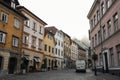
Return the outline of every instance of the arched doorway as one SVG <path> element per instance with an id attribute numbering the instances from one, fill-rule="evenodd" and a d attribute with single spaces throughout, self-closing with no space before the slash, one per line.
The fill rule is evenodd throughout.
<path id="1" fill-rule="evenodd" d="M 28 56 L 24 56 L 22 59 L 21 70 L 25 70 L 25 72 L 30 72 L 28 71 L 29 61 L 29 57 Z"/>
<path id="2" fill-rule="evenodd" d="M 9 60 L 8 70 L 8 74 L 14 74 L 15 68 L 16 70 L 17 62 L 17 58 L 11 57 Z"/>
<path id="3" fill-rule="evenodd" d="M 4 57 L 0 56 L 0 70 L 2 70 L 3 62 L 3 58 Z"/>
<path id="4" fill-rule="evenodd" d="M 47 61 L 46 57 L 43 61 L 43 63 L 41 67 L 42 69 L 46 71 L 47 67 Z"/>
<path id="5" fill-rule="evenodd" d="M 40 58 L 38 57 L 34 57 L 33 62 L 34 65 L 33 66 L 34 71 L 39 71 L 40 69 Z"/>

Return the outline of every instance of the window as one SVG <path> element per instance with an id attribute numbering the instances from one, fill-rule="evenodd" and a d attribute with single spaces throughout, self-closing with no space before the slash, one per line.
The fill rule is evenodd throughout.
<path id="1" fill-rule="evenodd" d="M 60 40 L 58 40 L 58 44 L 60 47 Z"/>
<path id="2" fill-rule="evenodd" d="M 42 41 L 40 39 L 39 42 L 38 46 L 41 50 L 42 48 Z"/>
<path id="3" fill-rule="evenodd" d="M 117 13 L 113 16 L 114 22 L 114 31 L 116 32 L 118 29 L 118 14 Z"/>
<path id="4" fill-rule="evenodd" d="M 118 65 L 120 65 L 120 45 L 116 46 L 118 59 Z"/>
<path id="5" fill-rule="evenodd" d="M 93 20 L 90 21 L 91 29 L 93 28 Z"/>
<path id="6" fill-rule="evenodd" d="M 65 56 L 63 54 L 63 51 L 61 51 L 61 56 Z"/>
<path id="7" fill-rule="evenodd" d="M 101 33 L 99 29 L 98 34 L 98 42 L 100 45 L 101 39 Z"/>
<path id="8" fill-rule="evenodd" d="M 7 23 L 8 21 L 8 15 L 4 12 L 2 12 L 1 16 L 1 20 L 2 22 Z"/>
<path id="9" fill-rule="evenodd" d="M 94 48 L 94 37 L 92 37 L 92 48 Z"/>
<path id="10" fill-rule="evenodd" d="M 97 21 L 101 20 L 100 19 L 100 13 L 98 9 L 97 14 Z"/>
<path id="11" fill-rule="evenodd" d="M 30 20 L 26 20 L 25 22 L 25 26 L 29 27 L 30 25 Z"/>
<path id="12" fill-rule="evenodd" d="M 40 32 L 38 33 L 42 34 L 42 27 L 40 25 L 39 30 Z"/>
<path id="13" fill-rule="evenodd" d="M 110 58 L 111 66 L 114 66 L 114 59 L 113 48 L 110 48 L 109 52 L 110 50 Z"/>
<path id="14" fill-rule="evenodd" d="M 6 35 L 6 33 L 2 32 L 0 32 L 0 43 L 5 43 Z"/>
<path id="15" fill-rule="evenodd" d="M 45 44 L 44 50 L 47 51 L 47 45 Z"/>
<path id="16" fill-rule="evenodd" d="M 49 52 L 51 52 L 51 46 L 49 46 Z"/>
<path id="17" fill-rule="evenodd" d="M 36 37 L 32 37 L 32 47 L 36 47 Z"/>
<path id="18" fill-rule="evenodd" d="M 97 44 L 97 34 L 95 34 L 95 47 Z"/>
<path id="19" fill-rule="evenodd" d="M 18 47 L 18 39 L 19 41 L 18 37 L 13 36 L 13 45 L 14 47 Z"/>
<path id="20" fill-rule="evenodd" d="M 55 52 L 57 56 L 57 48 L 55 48 Z"/>
<path id="21" fill-rule="evenodd" d="M 108 36 L 112 35 L 111 34 L 111 21 L 110 19 L 107 23 L 108 27 Z"/>
<path id="22" fill-rule="evenodd" d="M 103 2 L 101 5 L 101 17 L 105 12 L 105 6 Z"/>
<path id="23" fill-rule="evenodd" d="M 58 40 L 56 38 L 56 45 L 58 45 Z"/>
<path id="24" fill-rule="evenodd" d="M 13 0 L 11 2 L 11 7 L 14 8 L 16 7 L 15 1 Z"/>
<path id="25" fill-rule="evenodd" d="M 105 24 L 103 27 L 103 40 L 107 39 L 106 38 L 106 33 Z"/>
<path id="26" fill-rule="evenodd" d="M 54 48 L 52 48 L 52 53 L 54 53 Z"/>
<path id="27" fill-rule="evenodd" d="M 48 34 L 48 38 L 51 40 L 52 40 L 52 36 Z"/>
<path id="28" fill-rule="evenodd" d="M 111 4 L 110 1 L 111 0 L 107 0 L 106 3 L 106 8 L 109 8 Z"/>
<path id="29" fill-rule="evenodd" d="M 14 20 L 14 24 L 15 28 L 19 28 L 20 24 L 19 20 L 15 18 Z"/>
<path id="30" fill-rule="evenodd" d="M 23 38 L 23 42 L 24 44 L 28 44 L 29 37 L 26 35 L 24 35 Z"/>
<path id="31" fill-rule="evenodd" d="M 60 49 L 58 49 L 58 54 L 60 57 Z"/>
<path id="32" fill-rule="evenodd" d="M 97 22 L 96 15 L 94 15 L 94 26 L 95 26 Z"/>
<path id="33" fill-rule="evenodd" d="M 36 23 L 34 21 L 33 26 L 33 30 L 36 31 Z"/>

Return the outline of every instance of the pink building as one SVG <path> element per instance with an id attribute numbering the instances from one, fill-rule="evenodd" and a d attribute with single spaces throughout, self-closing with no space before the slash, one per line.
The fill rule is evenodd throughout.
<path id="1" fill-rule="evenodd" d="M 91 53 L 93 54 L 94 51 L 98 56 L 98 59 L 96 63 L 97 65 L 97 69 L 100 70 L 104 70 L 104 72 L 108 72 L 114 74 L 119 74 L 120 76 L 120 0 L 94 0 L 94 2 L 87 16 L 89 20 L 90 24 L 89 36 L 91 43 Z"/>

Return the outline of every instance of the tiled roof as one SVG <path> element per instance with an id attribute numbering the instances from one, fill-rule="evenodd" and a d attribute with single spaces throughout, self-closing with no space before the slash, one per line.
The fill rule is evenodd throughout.
<path id="1" fill-rule="evenodd" d="M 55 35 L 58 30 L 55 26 L 51 26 L 49 27 L 45 27 L 45 29 L 49 31 Z"/>

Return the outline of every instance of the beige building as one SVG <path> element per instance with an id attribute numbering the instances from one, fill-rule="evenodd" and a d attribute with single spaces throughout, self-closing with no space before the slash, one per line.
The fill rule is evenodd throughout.
<path id="1" fill-rule="evenodd" d="M 17 5 L 19 5 L 19 2 L 16 0 L 15 1 L 11 0 L 7 1 L 9 0 L 0 0 L 0 75 L 5 74 L 15 74 L 20 72 L 20 66 L 21 52 L 22 42 L 21 38 L 22 39 L 23 23 L 23 21 L 27 18 L 19 12 L 16 8 Z"/>
<path id="2" fill-rule="evenodd" d="M 24 22 L 23 36 L 22 41 L 23 41 L 22 50 L 23 53 L 22 58 L 23 56 L 22 60 L 21 69 L 27 71 L 27 72 L 32 71 L 37 71 L 41 69 L 41 67 L 44 55 L 43 56 L 44 50 L 43 51 L 44 47 L 43 43 L 44 35 L 44 26 L 48 24 L 46 23 L 30 11 L 26 8 L 22 6 L 19 6 L 18 8 L 21 12 L 23 14 L 29 19 L 25 21 Z"/>
<path id="3" fill-rule="evenodd" d="M 65 61 L 64 59 L 65 66 L 66 68 L 70 68 L 71 58 L 71 37 L 67 34 L 63 32 L 64 36 L 64 57 Z"/>
<path id="4" fill-rule="evenodd" d="M 71 60 L 71 68 L 75 68 L 75 63 L 77 59 L 78 61 L 78 44 L 73 40 L 71 40 L 71 56 L 70 54 Z"/>

